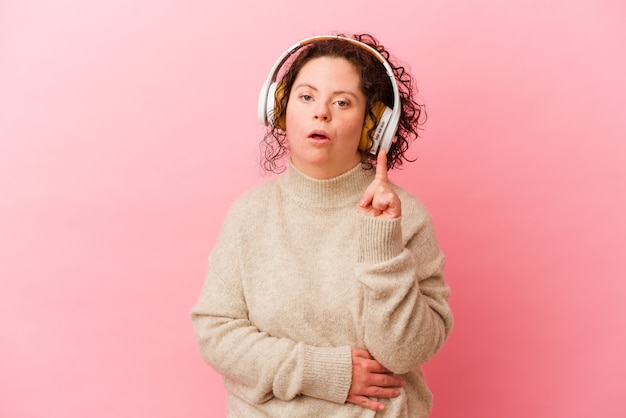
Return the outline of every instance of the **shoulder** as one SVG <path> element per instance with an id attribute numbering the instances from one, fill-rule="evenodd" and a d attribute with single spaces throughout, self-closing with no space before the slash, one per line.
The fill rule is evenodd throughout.
<path id="1" fill-rule="evenodd" d="M 406 190 L 396 185 L 393 185 L 394 189 L 398 195 L 402 203 L 402 216 L 408 220 L 412 220 L 414 222 L 432 222 L 431 216 L 427 208 L 417 197 Z"/>
<path id="2" fill-rule="evenodd" d="M 258 227 L 262 224 L 267 217 L 268 203 L 272 201 L 272 196 L 276 187 L 274 179 L 269 181 L 255 186 L 245 191 L 234 200 L 228 209 L 219 229 L 218 240 L 218 245 L 235 246 L 243 240 L 252 232 L 259 229 Z"/>
<path id="3" fill-rule="evenodd" d="M 435 268 L 439 268 L 444 263 L 445 258 L 439 246 L 435 227 L 432 216 L 426 206 L 416 197 L 402 188 L 396 188 L 396 192 L 400 198 L 402 203 L 402 214 L 401 221 L 403 237 L 406 245 L 413 250 L 420 260 L 434 260 Z"/>
<path id="4" fill-rule="evenodd" d="M 423 246 L 426 242 L 430 246 L 437 247 L 437 241 L 435 225 L 431 214 L 425 204 L 415 196 L 403 188 L 394 185 L 396 192 L 400 198 L 402 203 L 402 218 L 401 223 L 404 236 L 406 240 L 421 242 Z"/>
<path id="5" fill-rule="evenodd" d="M 261 216 L 271 203 L 276 201 L 279 192 L 278 179 L 272 179 L 251 188 L 247 190 L 234 200 L 227 214 L 227 220 L 252 220 Z"/>

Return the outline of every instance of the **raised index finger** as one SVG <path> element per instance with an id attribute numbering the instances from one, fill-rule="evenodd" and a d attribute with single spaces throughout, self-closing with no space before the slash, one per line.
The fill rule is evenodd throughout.
<path id="1" fill-rule="evenodd" d="M 387 153 L 383 150 L 378 153 L 377 157 L 376 174 L 376 178 L 383 181 L 388 182 L 387 158 Z"/>

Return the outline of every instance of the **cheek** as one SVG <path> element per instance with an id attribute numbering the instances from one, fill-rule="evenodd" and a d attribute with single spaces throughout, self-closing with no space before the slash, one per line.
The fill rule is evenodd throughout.
<path id="1" fill-rule="evenodd" d="M 361 134 L 363 127 L 364 122 L 364 118 L 354 118 L 344 124 L 343 125 L 343 131 L 346 135 L 355 136 L 360 139 Z"/>
<path id="2" fill-rule="evenodd" d="M 298 126 L 298 110 L 296 105 L 292 105 L 290 100 L 286 106 L 285 119 L 286 123 L 286 127 L 287 127 L 291 126 L 292 130 Z"/>

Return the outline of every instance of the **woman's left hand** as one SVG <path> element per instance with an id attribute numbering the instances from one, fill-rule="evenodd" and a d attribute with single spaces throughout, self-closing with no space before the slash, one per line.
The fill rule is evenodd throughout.
<path id="1" fill-rule="evenodd" d="M 389 182 L 387 171 L 387 156 L 385 152 L 380 151 L 377 158 L 376 173 L 375 178 L 365 191 L 360 200 L 358 206 L 359 211 L 370 216 L 392 219 L 397 218 L 401 216 L 401 202 L 398 196 L 392 188 Z"/>

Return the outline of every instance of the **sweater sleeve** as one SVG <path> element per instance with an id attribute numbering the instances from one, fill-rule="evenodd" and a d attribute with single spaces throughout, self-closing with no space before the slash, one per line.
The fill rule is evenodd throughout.
<path id="1" fill-rule="evenodd" d="M 243 236 L 241 223 L 230 214 L 225 223 L 216 244 L 209 258 L 209 270 L 199 298 L 191 310 L 191 320 L 201 353 L 206 362 L 223 377 L 229 391 L 251 403 L 263 403 L 275 397 L 282 400 L 291 400 L 300 394 L 337 403 L 345 403 L 350 386 L 352 369 L 350 347 L 316 347 L 286 338 L 276 338 L 257 328 L 249 319 L 242 279 L 241 257 L 239 243 Z"/>
<path id="2" fill-rule="evenodd" d="M 357 264 L 357 276 L 363 288 L 364 304 L 362 321 L 366 347 L 373 357 L 395 373 L 402 374 L 414 369 L 432 358 L 442 346 L 452 327 L 453 319 L 448 303 L 450 291 L 443 277 L 444 256 L 438 246 L 431 218 L 424 208 L 418 205 L 405 212 L 403 205 L 403 217 L 412 217 L 404 222 L 401 218 L 390 220 L 362 215 L 360 219 L 360 243 Z M 403 237 L 402 224 L 407 224 L 406 236 Z"/>

